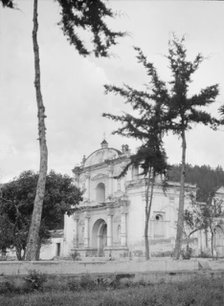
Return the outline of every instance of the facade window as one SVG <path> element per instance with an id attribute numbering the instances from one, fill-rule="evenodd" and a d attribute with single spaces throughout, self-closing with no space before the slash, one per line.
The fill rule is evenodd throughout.
<path id="1" fill-rule="evenodd" d="M 104 202 L 105 200 L 105 187 L 104 183 L 99 183 L 96 188 L 96 201 L 99 202 Z"/>
<path id="2" fill-rule="evenodd" d="M 156 214 L 155 216 L 155 220 L 158 221 L 163 221 L 163 216 L 160 214 Z"/>

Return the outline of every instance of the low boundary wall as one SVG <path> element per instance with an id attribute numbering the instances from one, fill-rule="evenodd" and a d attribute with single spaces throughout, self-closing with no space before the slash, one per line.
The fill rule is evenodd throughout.
<path id="1" fill-rule="evenodd" d="M 157 259 L 159 260 L 142 261 L 144 262 L 126 261 L 123 262 L 119 261 L 47 261 L 35 261 L 31 262 L 23 261 L 4 261 L 0 262 L 0 275 L 27 275 L 32 269 L 42 273 L 50 274 L 63 275 L 63 274 L 70 275 L 89 273 L 130 273 L 165 272 L 181 272 L 187 271 L 192 272 L 200 270 L 224 271 L 224 260 L 210 261 L 201 259 L 201 260 L 196 259 L 190 260 L 180 260 L 178 261 L 170 259 Z"/>

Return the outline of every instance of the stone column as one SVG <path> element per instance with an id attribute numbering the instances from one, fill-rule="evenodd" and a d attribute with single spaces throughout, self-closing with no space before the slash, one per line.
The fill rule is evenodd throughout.
<path id="1" fill-rule="evenodd" d="M 112 246 L 113 236 L 112 220 L 113 218 L 112 212 L 109 210 L 108 209 L 107 222 L 107 247 L 111 247 Z"/>
<path id="2" fill-rule="evenodd" d="M 108 194 L 109 196 L 113 196 L 113 170 L 112 166 L 109 166 L 108 174 L 109 178 L 108 182 L 109 181 L 108 187 L 109 191 L 108 189 Z"/>
<path id="3" fill-rule="evenodd" d="M 90 199 L 90 175 L 88 172 L 86 175 L 86 186 L 87 198 L 89 202 Z"/>
<path id="4" fill-rule="evenodd" d="M 124 207 L 122 207 L 121 216 L 121 234 L 120 232 L 121 240 L 121 246 L 127 246 L 127 209 L 124 205 Z"/>
<path id="5" fill-rule="evenodd" d="M 84 247 L 88 248 L 89 246 L 89 220 L 90 218 L 88 213 L 85 214 L 84 227 Z"/>
<path id="6" fill-rule="evenodd" d="M 78 232 L 78 225 L 79 217 L 80 216 L 76 215 L 74 217 L 74 229 L 75 233 L 74 238 L 74 245 L 77 249 L 78 247 L 79 239 L 78 235 L 79 237 Z"/>

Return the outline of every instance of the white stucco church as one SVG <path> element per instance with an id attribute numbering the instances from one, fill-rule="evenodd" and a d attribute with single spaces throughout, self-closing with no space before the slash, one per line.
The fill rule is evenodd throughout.
<path id="1" fill-rule="evenodd" d="M 122 170 L 129 161 L 131 153 L 127 145 L 122 145 L 121 150 L 109 147 L 107 141 L 103 140 L 100 148 L 90 154 L 87 158 L 83 157 L 81 164 L 73 169 L 75 184 L 84 192 L 82 201 L 73 215 L 64 217 L 64 230 L 52 231 L 51 243 L 41 246 L 41 259 L 64 258 L 70 258 L 74 255 L 80 257 L 110 257 L 114 258 L 144 256 L 145 196 L 145 178 L 139 174 L 139 168 L 130 168 L 125 176 L 120 179 L 113 178 L 120 174 Z M 149 228 L 150 250 L 152 256 L 169 256 L 173 252 L 175 241 L 179 199 L 179 183 L 169 182 L 164 194 L 160 177 L 158 177 L 155 185 Z M 193 249 L 195 256 L 204 252 L 211 253 L 211 235 L 202 230 L 194 233 L 191 237 L 190 245 Z M 214 220 L 215 231 L 214 242 L 215 253 L 219 256 L 224 256 L 224 216 Z M 189 193 L 196 193 L 196 186 L 185 184 L 185 208 L 192 209 Z M 217 199 L 224 199 L 224 186 L 216 192 Z M 198 203 L 198 205 L 205 205 L 205 203 Z"/>
<path id="2" fill-rule="evenodd" d="M 65 216 L 64 229 L 64 237 L 62 246 L 61 255 L 66 257 L 75 252 L 82 256 L 107 256 L 105 257 L 139 256 L 144 255 L 144 234 L 145 212 L 145 184 L 144 177 L 139 174 L 139 170 L 136 168 L 129 169 L 125 177 L 118 179 L 114 179 L 114 176 L 118 175 L 129 160 L 130 155 L 130 151 L 127 145 L 123 145 L 121 150 L 109 147 L 107 141 L 103 140 L 101 147 L 92 153 L 86 158 L 84 157 L 81 165 L 74 168 L 73 171 L 76 185 L 84 191 L 83 201 L 79 206 L 78 210 L 71 216 Z M 172 183 L 165 193 L 163 191 L 160 178 L 157 178 L 154 195 L 149 230 L 150 243 L 152 255 L 169 252 L 173 251 L 175 238 L 179 192 L 179 183 Z M 195 186 L 189 186 L 187 188 L 194 192 Z M 186 196 L 186 207 L 188 204 L 189 198 Z"/>

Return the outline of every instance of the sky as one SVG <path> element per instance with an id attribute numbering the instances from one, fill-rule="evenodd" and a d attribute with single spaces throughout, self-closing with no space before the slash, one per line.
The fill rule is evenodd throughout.
<path id="1" fill-rule="evenodd" d="M 47 142 L 49 153 L 49 168 L 65 174 L 72 175 L 71 169 L 80 163 L 83 155 L 87 156 L 100 147 L 102 141 L 105 136 L 110 146 L 120 150 L 122 144 L 128 144 L 133 153 L 138 145 L 137 141 L 110 134 L 118 127 L 113 121 L 102 117 L 102 112 L 120 114 L 124 111 L 131 111 L 120 97 L 112 95 L 105 95 L 103 84 L 112 84 L 120 86 L 125 83 L 140 89 L 148 81 L 144 69 L 137 62 L 133 45 L 141 48 L 149 61 L 153 62 L 163 80 L 169 82 L 170 74 L 167 59 L 168 42 L 174 32 L 178 37 L 185 36 L 189 59 L 193 59 L 200 52 L 206 58 L 195 74 L 190 89 L 190 95 L 199 92 L 201 88 L 218 83 L 221 91 L 215 103 L 209 110 L 213 115 L 217 115 L 217 110 L 224 102 L 224 1 L 166 1 L 112 0 L 107 3 L 117 13 L 115 19 L 108 21 L 109 26 L 115 30 L 125 31 L 129 34 L 125 38 L 119 39 L 119 44 L 111 49 L 111 57 L 104 59 L 97 59 L 92 56 L 84 58 L 80 56 L 73 46 L 69 45 L 60 28 L 57 24 L 60 19 L 60 9 L 54 0 L 39 0 L 39 27 L 38 38 L 40 51 L 41 78 L 43 99 L 46 109 Z M 39 147 L 37 131 L 37 110 L 33 83 L 34 79 L 33 55 L 31 34 L 32 30 L 32 0 L 17 0 L 18 10 L 0 9 L 0 183 L 6 182 L 19 175 L 22 171 L 31 169 L 37 172 L 39 167 Z M 187 162 L 192 164 L 216 166 L 220 165 L 224 168 L 224 127 L 220 127 L 217 132 L 203 126 L 194 126 L 187 134 Z M 181 143 L 177 136 L 169 135 L 165 140 L 165 146 L 170 163 L 179 163 L 181 159 Z"/>

